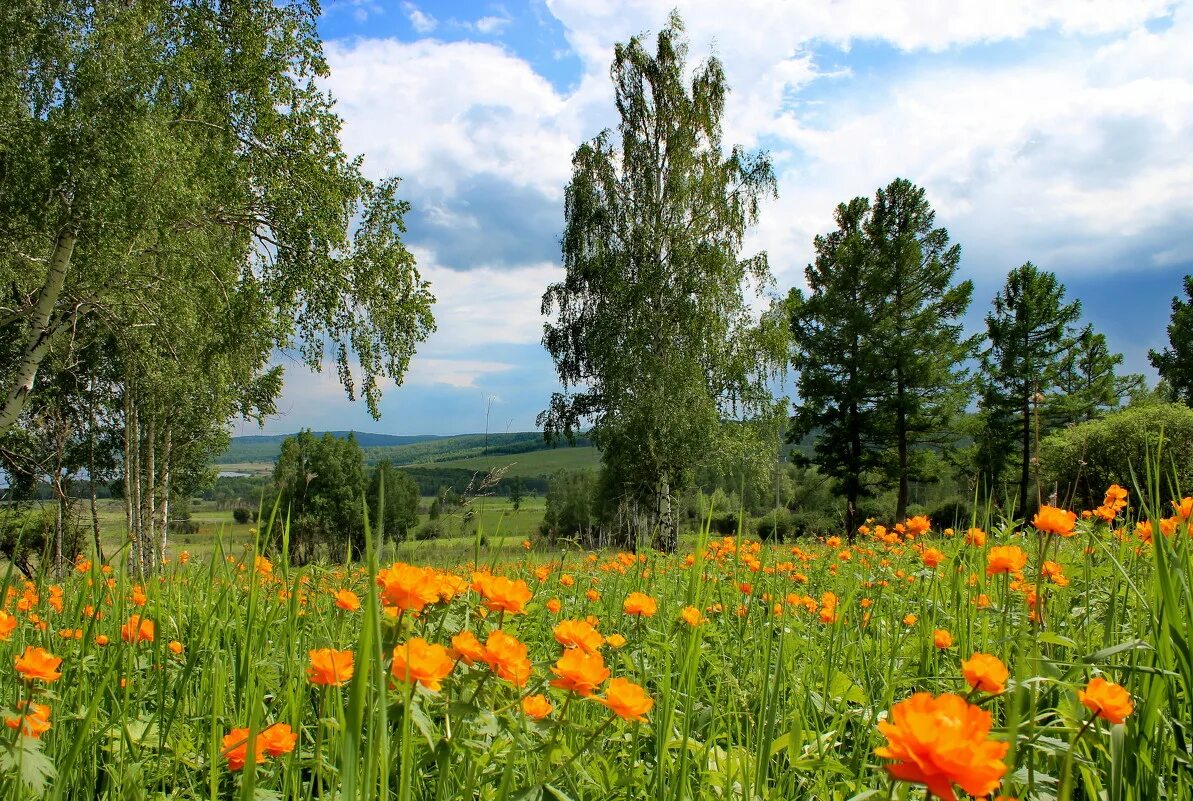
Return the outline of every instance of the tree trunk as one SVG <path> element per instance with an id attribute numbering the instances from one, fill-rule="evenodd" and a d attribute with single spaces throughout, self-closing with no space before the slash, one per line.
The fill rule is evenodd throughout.
<path id="1" fill-rule="evenodd" d="M 1030 393 L 1025 391 L 1022 408 L 1022 432 L 1021 455 L 1022 459 L 1019 483 L 1019 501 L 1018 514 L 1026 516 L 1027 512 L 1027 496 L 1029 481 L 1031 436 L 1030 427 Z"/>
<path id="2" fill-rule="evenodd" d="M 909 496 L 909 449 L 907 431 L 907 417 L 904 405 L 906 392 L 903 383 L 903 379 L 899 376 L 897 391 L 896 439 L 898 470 L 898 483 L 896 513 L 896 521 L 902 521 L 906 518 Z"/>
<path id="3" fill-rule="evenodd" d="M 162 478 L 159 512 L 159 531 L 160 531 L 156 562 L 160 569 L 165 562 L 168 533 L 170 497 L 172 442 L 172 429 L 167 427 L 164 434 L 161 472 Z"/>
<path id="4" fill-rule="evenodd" d="M 48 351 L 52 338 L 58 327 L 51 322 L 54 310 L 62 291 L 76 241 L 76 232 L 71 228 L 60 233 L 56 241 L 46 277 L 38 296 L 24 346 L 15 372 L 5 395 L 5 401 L 0 410 L 0 433 L 7 431 L 18 419 L 33 388 L 38 370 Z"/>
<path id="5" fill-rule="evenodd" d="M 64 547 L 64 528 L 66 520 L 65 508 L 66 500 L 62 484 L 60 468 L 56 468 L 53 484 L 55 494 L 56 510 L 54 545 L 53 570 L 56 578 L 60 579 L 65 575 L 64 564 L 65 560 Z"/>
<path id="6" fill-rule="evenodd" d="M 145 432 L 144 453 L 144 487 L 142 494 L 141 558 L 143 575 L 152 574 L 154 566 L 153 561 L 156 544 L 155 539 L 155 528 L 156 466 L 155 462 L 156 436 L 155 415 L 150 414 Z"/>
<path id="7" fill-rule="evenodd" d="M 126 481 L 129 485 L 126 489 L 130 496 L 129 504 L 131 525 L 128 534 L 130 542 L 129 568 L 140 574 L 142 561 L 140 550 L 142 525 L 141 486 L 141 439 L 139 415 L 136 403 L 132 402 L 130 406 L 129 426 L 130 450 L 130 460 L 126 465 Z"/>
<path id="8" fill-rule="evenodd" d="M 674 553 L 678 546 L 678 531 L 672 508 L 671 490 L 668 478 L 664 475 L 658 486 L 658 500 L 657 515 L 660 528 L 659 534 L 661 549 L 667 553 Z"/>

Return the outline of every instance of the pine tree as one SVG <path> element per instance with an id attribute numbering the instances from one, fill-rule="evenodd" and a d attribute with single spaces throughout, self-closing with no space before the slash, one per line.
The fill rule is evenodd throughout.
<path id="1" fill-rule="evenodd" d="M 1080 315 L 1080 302 L 1064 303 L 1065 288 L 1053 273 L 1042 271 L 1028 262 L 1009 273 L 1006 284 L 993 300 L 994 309 L 986 318 L 989 346 L 982 356 L 983 395 L 981 400 L 984 428 L 978 443 L 980 479 L 988 492 L 1000 480 L 1017 449 L 1017 512 L 1021 515 L 1028 513 L 1028 494 L 1034 463 L 1034 445 L 1044 433 L 1045 417 L 1040 408 L 1057 381 L 1060 362 L 1067 348 L 1066 335 L 1068 328 Z"/>
<path id="2" fill-rule="evenodd" d="M 1175 397 L 1193 407 L 1193 274 L 1184 278 L 1184 287 L 1189 300 L 1183 303 L 1178 296 L 1173 298 L 1171 322 L 1168 328 L 1169 346 L 1162 351 L 1149 350 L 1149 359 L 1160 374 L 1161 378 L 1169 384 Z"/>
<path id="3" fill-rule="evenodd" d="M 873 493 L 874 472 L 882 465 L 882 452 L 887 433 L 877 412 L 878 395 L 884 371 L 879 357 L 881 333 L 873 322 L 884 301 L 881 284 L 874 279 L 874 263 L 865 230 L 871 204 L 861 196 L 836 208 L 837 230 L 815 238 L 816 260 L 804 271 L 810 294 L 794 288 L 787 299 L 792 333 L 792 367 L 797 371 L 799 400 L 787 438 L 794 443 L 814 432 L 814 459 L 821 471 L 837 480 L 837 491 L 845 500 L 845 530 L 852 538 L 860 521 L 859 502 Z"/>
<path id="4" fill-rule="evenodd" d="M 935 215 L 921 188 L 902 178 L 878 191 L 864 231 L 874 262 L 870 275 L 881 284 L 884 297 L 874 322 L 880 332 L 878 346 L 885 377 L 878 386 L 883 392 L 876 409 L 888 422 L 895 454 L 885 467 L 897 488 L 895 517 L 902 519 L 906 514 L 910 481 L 926 479 L 923 468 L 928 445 L 938 449 L 951 446 L 950 423 L 969 403 L 972 386 L 965 363 L 976 351 L 980 337 L 964 337 L 960 319 L 970 304 L 973 288 L 971 280 L 953 284 L 960 259 L 960 245 L 950 245 L 947 229 L 934 226 Z"/>

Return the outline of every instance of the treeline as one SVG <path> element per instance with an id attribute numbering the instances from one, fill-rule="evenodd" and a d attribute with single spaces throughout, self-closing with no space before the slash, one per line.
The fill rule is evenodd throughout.
<path id="1" fill-rule="evenodd" d="M 246 0 L 232 4 L 190 0 L 144 3 L 8 0 L 0 5 L 0 367 L 0 467 L 18 495 L 48 484 L 57 502 L 52 549 L 57 569 L 64 569 L 79 530 L 88 529 L 101 555 L 98 516 L 79 520 L 70 501 L 79 477 L 119 485 L 136 568 L 152 571 L 164 555 L 173 506 L 211 481 L 211 460 L 228 446 L 228 422 L 235 417 L 258 420 L 274 412 L 283 374 L 270 360 L 280 348 L 316 371 L 331 361 L 350 398 L 361 397 L 376 416 L 381 379 L 400 383 L 415 347 L 433 330 L 432 297 L 402 239 L 407 204 L 398 198 L 396 177 L 376 183 L 363 177 L 360 158 L 344 152 L 332 99 L 320 85 L 328 70 L 317 29 L 318 5 L 307 0 Z"/>
<path id="2" fill-rule="evenodd" d="M 721 147 L 721 118 L 727 89 L 721 64 L 713 57 L 690 69 L 682 20 L 674 13 L 650 50 L 642 36 L 616 47 L 611 72 L 620 123 L 579 147 L 565 194 L 564 278 L 543 295 L 543 310 L 552 316 L 543 338 L 563 386 L 539 418 L 549 438 L 586 431 L 603 455 L 600 477 L 561 476 L 548 492 L 547 534 L 622 544 L 651 543 L 671 550 L 698 489 L 721 492 L 727 515 L 772 510 L 775 520 L 790 514 L 792 530 L 814 523 L 852 534 L 865 517 L 901 518 L 934 502 L 946 519 L 957 519 L 975 500 L 1021 518 L 1048 498 L 1088 493 L 1082 478 L 1041 457 L 1050 436 L 1085 430 L 1124 405 L 1190 401 L 1193 390 L 1193 314 L 1189 303 L 1174 299 L 1169 348 L 1150 355 L 1163 380 L 1150 390 L 1139 375 L 1122 375 L 1123 357 L 1087 322 L 1057 276 L 1028 262 L 1011 270 L 985 316 L 984 331 L 970 332 L 961 324 L 973 302 L 973 283 L 957 279 L 962 249 L 937 222 L 923 189 L 903 179 L 837 206 L 834 227 L 814 239 L 815 258 L 805 271 L 806 288 L 794 288 L 758 318 L 748 310 L 746 289 L 765 302 L 772 278 L 766 254 L 741 254 L 746 230 L 756 221 L 759 203 L 776 192 L 768 155 Z M 1157 410 L 1133 416 L 1130 452 L 1157 440 L 1158 429 L 1143 422 Z M 797 399 L 775 398 L 769 389 L 784 366 L 796 372 Z M 809 442 L 812 450 L 792 452 L 792 466 L 780 463 L 780 442 Z M 1179 427 L 1189 409 L 1162 408 L 1166 420 Z M 1184 286 L 1193 302 L 1193 276 Z"/>

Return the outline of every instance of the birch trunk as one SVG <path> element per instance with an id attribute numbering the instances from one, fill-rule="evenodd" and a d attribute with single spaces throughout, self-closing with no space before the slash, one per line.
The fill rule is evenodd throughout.
<path id="1" fill-rule="evenodd" d="M 0 411 L 0 433 L 9 429 L 18 419 L 33 388 L 38 370 L 47 353 L 54 334 L 58 326 L 50 322 L 63 288 L 76 241 L 76 234 L 72 229 L 61 232 L 56 241 L 45 280 L 39 292 L 25 344 L 17 368 L 5 393 L 5 399 Z"/>

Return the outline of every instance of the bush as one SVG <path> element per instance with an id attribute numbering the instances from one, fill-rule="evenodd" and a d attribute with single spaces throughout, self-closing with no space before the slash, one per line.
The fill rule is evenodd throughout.
<path id="1" fill-rule="evenodd" d="M 758 521 L 755 527 L 756 534 L 762 541 L 770 541 L 783 542 L 794 534 L 792 513 L 785 509 L 780 509 L 765 513 Z"/>
<path id="2" fill-rule="evenodd" d="M 1116 483 L 1138 493 L 1146 490 L 1146 472 L 1149 460 L 1154 460 L 1162 437 L 1161 466 L 1164 482 L 1159 489 L 1162 503 L 1177 496 L 1178 488 L 1188 493 L 1193 486 L 1193 409 L 1179 404 L 1151 404 L 1129 407 L 1096 420 L 1076 425 L 1046 437 L 1040 445 L 1041 474 L 1045 482 L 1045 495 L 1054 490 L 1060 502 L 1070 501 L 1075 505 L 1092 508 L 1100 503 L 1107 487 Z"/>
<path id="3" fill-rule="evenodd" d="M 733 536 L 738 533 L 741 520 L 741 515 L 739 511 L 735 510 L 719 513 L 715 513 L 711 521 L 711 530 L 715 533 L 727 536 Z"/>
<path id="4" fill-rule="evenodd" d="M 233 517 L 236 523 L 241 524 L 245 524 L 249 522 L 251 518 L 251 512 L 246 508 L 241 507 L 233 510 Z"/>
<path id="5" fill-rule="evenodd" d="M 415 530 L 415 539 L 418 541 L 425 541 L 442 538 L 444 534 L 444 527 L 442 523 L 436 520 L 432 520 L 425 523 Z"/>
<path id="6" fill-rule="evenodd" d="M 969 503 L 961 499 L 945 500 L 930 510 L 927 514 L 933 525 L 934 530 L 941 531 L 950 527 L 959 530 L 969 529 L 972 519 L 972 510 Z"/>

